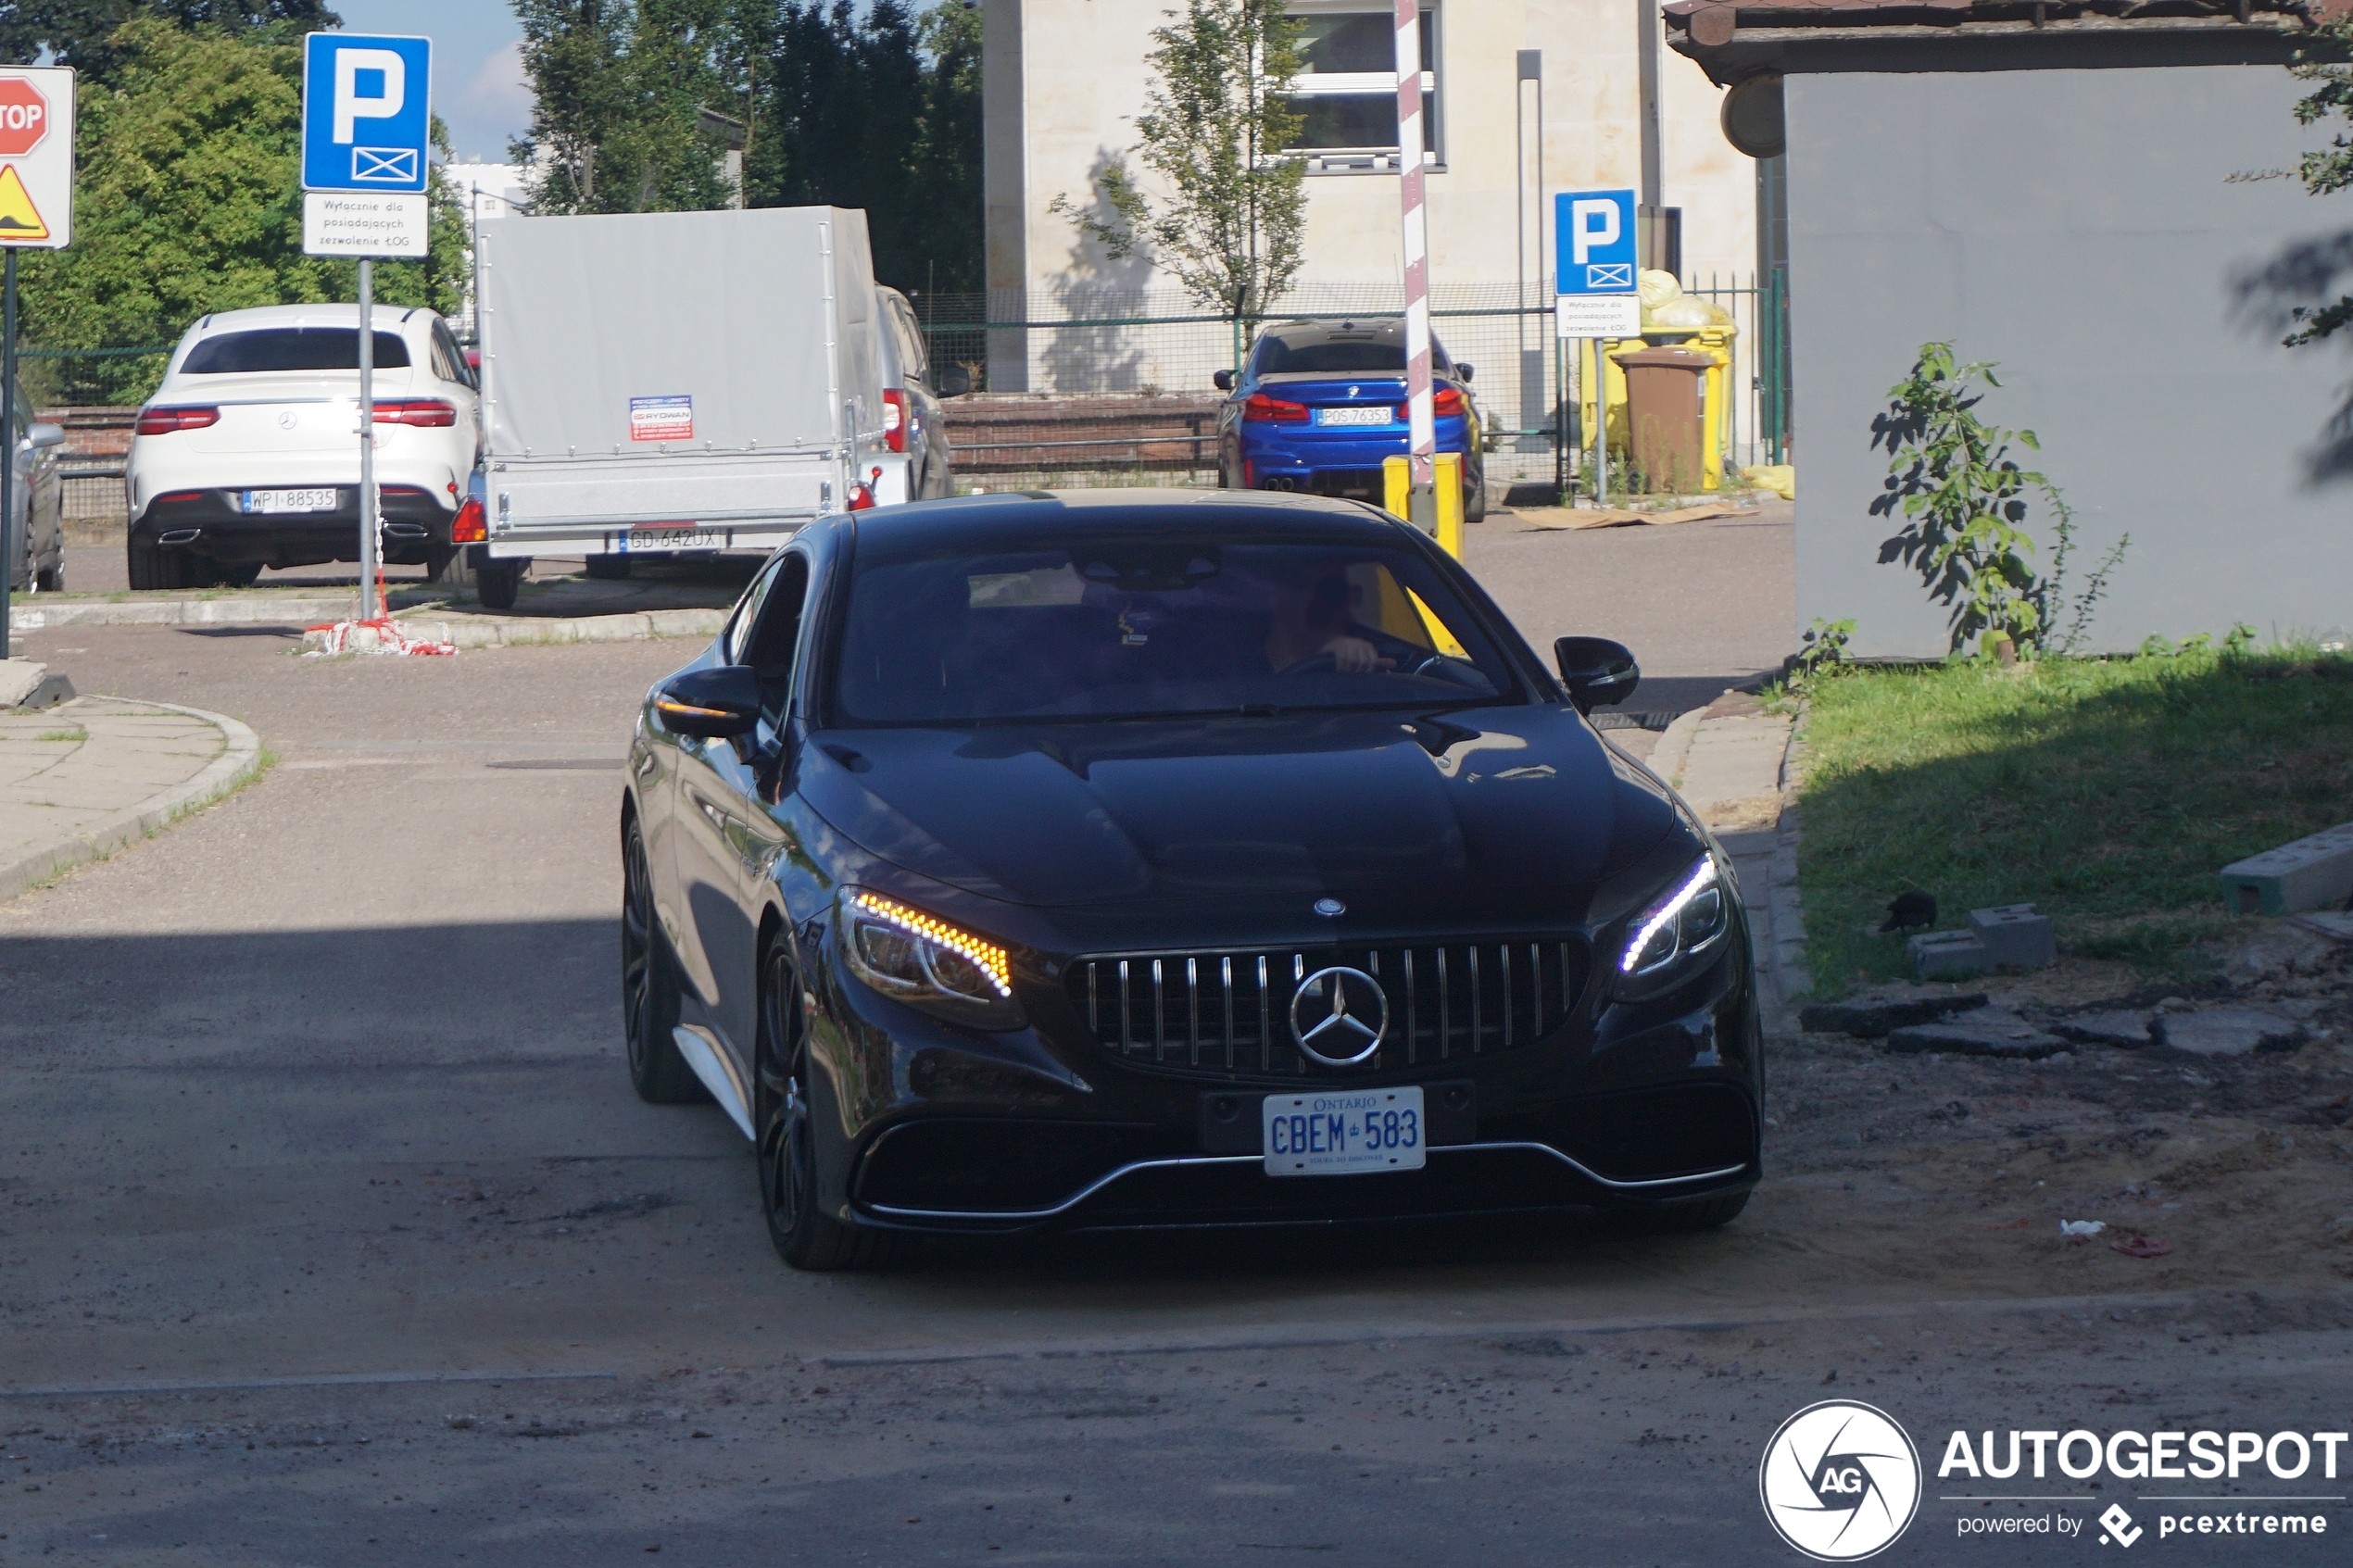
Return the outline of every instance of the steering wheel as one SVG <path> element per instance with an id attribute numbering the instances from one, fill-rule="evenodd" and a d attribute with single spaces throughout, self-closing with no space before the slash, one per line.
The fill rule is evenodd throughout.
<path id="1" fill-rule="evenodd" d="M 1302 674 L 1337 673 L 1339 669 L 1337 656 L 1329 651 L 1321 651 L 1307 657 L 1278 671 L 1278 678 Z"/>

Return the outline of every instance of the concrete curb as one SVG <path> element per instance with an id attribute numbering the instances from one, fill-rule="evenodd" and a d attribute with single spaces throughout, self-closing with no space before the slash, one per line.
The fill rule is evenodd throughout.
<path id="1" fill-rule="evenodd" d="M 1670 722 L 1652 754 L 1649 769 L 1671 788 L 1676 788 L 1693 737 L 1705 716 L 1704 706 L 1688 710 Z"/>
<path id="2" fill-rule="evenodd" d="M 401 634 L 413 640 L 447 643 L 460 648 L 703 637 L 716 635 L 724 626 L 727 611 L 721 609 L 671 609 L 560 619 L 470 617 L 457 620 L 395 616 Z M 307 651 L 324 647 L 326 633 L 307 630 L 302 640 Z M 370 651 L 372 634 L 364 627 L 353 651 Z"/>
<path id="3" fill-rule="evenodd" d="M 236 625 L 308 623 L 339 619 L 353 612 L 358 596 L 349 593 L 330 596 L 237 597 L 74 603 L 66 601 L 21 604 L 12 610 L 13 630 L 22 632 L 77 626 L 128 625 Z"/>
<path id="4" fill-rule="evenodd" d="M 11 865 L 0 866 L 0 901 L 9 900 L 64 872 L 102 858 L 124 845 L 159 832 L 181 817 L 215 802 L 259 772 L 260 743 L 252 729 L 227 716 L 169 703 L 106 697 L 84 697 L 77 700 L 175 712 L 205 721 L 221 731 L 226 744 L 222 752 L 196 774 L 70 839 L 36 851 Z"/>

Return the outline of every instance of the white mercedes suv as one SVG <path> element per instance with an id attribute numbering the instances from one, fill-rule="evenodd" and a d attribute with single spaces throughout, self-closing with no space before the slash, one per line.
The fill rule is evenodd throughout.
<path id="1" fill-rule="evenodd" d="M 351 303 L 249 308 L 208 315 L 182 336 L 158 390 L 141 412 L 127 464 L 129 577 L 133 589 L 251 583 L 262 570 L 359 559 L 358 307 Z M 426 566 L 436 577 L 456 554 L 453 530 L 481 445 L 477 380 L 443 320 L 428 309 L 379 306 L 372 311 L 374 426 L 385 562 Z"/>

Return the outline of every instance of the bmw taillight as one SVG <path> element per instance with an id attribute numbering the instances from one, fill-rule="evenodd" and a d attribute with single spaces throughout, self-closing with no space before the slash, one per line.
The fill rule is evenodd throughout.
<path id="1" fill-rule="evenodd" d="M 425 428 L 446 428 L 455 426 L 457 411 L 453 403 L 438 399 L 396 399 L 375 402 L 372 408 L 373 421 Z"/>
<path id="2" fill-rule="evenodd" d="M 1432 418 L 1459 417 L 1466 412 L 1466 401 L 1460 389 L 1453 386 L 1434 386 L 1432 390 Z M 1410 403 L 1397 405 L 1396 417 L 1400 422 L 1408 422 L 1410 419 Z"/>
<path id="3" fill-rule="evenodd" d="M 151 407 L 141 409 L 134 430 L 137 435 L 155 435 L 214 425 L 220 419 L 220 410 L 216 406 Z"/>
<path id="4" fill-rule="evenodd" d="M 908 394 L 902 389 L 887 389 L 883 392 L 883 431 L 887 448 L 894 453 L 905 453 L 912 417 Z"/>
<path id="5" fill-rule="evenodd" d="M 1271 422 L 1306 422 L 1309 418 L 1309 409 L 1302 404 L 1274 398 L 1263 393 L 1254 394 L 1246 400 L 1242 416 L 1245 420 Z"/>
<path id="6" fill-rule="evenodd" d="M 460 507 L 452 523 L 451 539 L 452 544 L 482 543 L 486 541 L 486 511 L 482 499 L 470 496 Z"/>

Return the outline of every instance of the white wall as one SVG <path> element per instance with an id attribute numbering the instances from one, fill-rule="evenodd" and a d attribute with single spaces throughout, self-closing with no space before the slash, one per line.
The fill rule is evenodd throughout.
<path id="1" fill-rule="evenodd" d="M 2082 529 L 2076 580 L 2126 532 L 2133 541 L 2095 623 L 2095 646 L 2110 650 L 2251 622 L 2263 633 L 2343 632 L 2353 621 L 2345 586 L 2353 580 L 2353 439 L 2334 423 L 2347 405 L 2353 343 L 2284 349 L 2282 325 L 2249 307 L 2295 301 L 2246 284 L 2272 269 L 2292 279 L 2299 254 L 2326 255 L 2353 231 L 2353 196 L 2312 198 L 2288 172 L 2326 132 L 2298 127 L 2290 109 L 2304 88 L 2277 64 L 2068 69 L 1844 70 L 1787 77 L 1799 623 L 1855 617 L 1858 653 L 1935 657 L 1946 650 L 1945 613 L 1926 599 L 1918 574 L 1878 560 L 1895 523 L 1872 512 L 1890 466 L 1871 430 L 1921 342 L 1952 339 L 1963 358 L 2000 364 L 1981 417 L 2038 433 L 2043 451 L 2019 454 L 2061 486 Z M 2312 299 L 2343 292 L 2322 272 Z"/>

